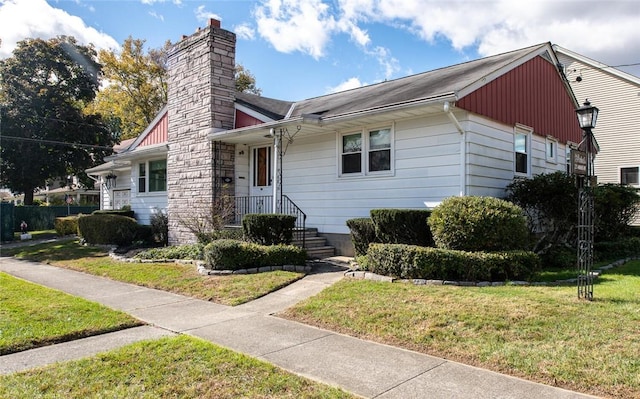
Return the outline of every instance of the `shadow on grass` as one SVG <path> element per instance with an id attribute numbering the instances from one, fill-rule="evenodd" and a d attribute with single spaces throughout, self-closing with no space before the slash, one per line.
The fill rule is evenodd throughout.
<path id="1" fill-rule="evenodd" d="M 15 257 L 21 259 L 39 262 L 46 262 L 72 260 L 83 258 L 96 258 L 106 256 L 107 252 L 103 249 L 98 247 L 80 245 L 77 239 L 73 238 L 69 238 L 56 241 L 10 248 L 3 248 L 1 257 Z"/>

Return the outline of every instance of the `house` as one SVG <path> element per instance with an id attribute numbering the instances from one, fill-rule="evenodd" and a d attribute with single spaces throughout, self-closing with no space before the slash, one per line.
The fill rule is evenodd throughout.
<path id="1" fill-rule="evenodd" d="M 580 101 L 587 99 L 595 106 L 599 108 L 598 122 L 593 132 L 599 144 L 600 149 L 594 163 L 596 175 L 599 183 L 615 183 L 626 184 L 640 189 L 640 120 L 637 116 L 640 112 L 640 78 L 626 73 L 556 45 L 554 49 L 563 67 L 572 90 Z M 636 224 L 640 224 L 640 214 L 636 219 Z"/>
<path id="2" fill-rule="evenodd" d="M 247 212 L 286 212 L 290 209 L 299 210 L 306 227 L 314 227 L 343 255 L 353 254 L 346 219 L 368 216 L 373 208 L 422 208 L 435 205 L 449 196 L 468 195 L 505 196 L 505 187 L 515 178 L 567 169 L 566 149 L 580 142 L 582 135 L 574 110 L 578 106 L 550 42 L 374 85 L 295 102 L 278 100 L 234 91 L 235 34 L 220 28 L 219 21 L 211 20 L 209 26 L 179 41 L 169 54 L 168 106 L 128 149 L 104 164 L 87 172 L 105 181 L 107 170 L 117 174 L 118 189 L 130 189 L 130 204 L 144 224 L 154 208 L 165 205 L 169 215 L 170 243 L 193 242 L 194 237 L 181 221 L 203 214 L 220 196 L 234 196 L 237 217 Z M 116 207 L 114 188 L 104 195 L 103 205 Z"/>

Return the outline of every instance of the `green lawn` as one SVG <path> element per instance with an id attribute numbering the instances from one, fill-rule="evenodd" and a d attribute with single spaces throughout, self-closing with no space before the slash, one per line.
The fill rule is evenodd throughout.
<path id="1" fill-rule="evenodd" d="M 47 288 L 18 279 L 0 272 L 0 333 L 0 355 L 20 351 L 50 344 L 114 331 L 143 324 L 127 314 L 109 309 L 101 305 L 68 295 L 59 291 Z"/>
<path id="2" fill-rule="evenodd" d="M 110 258 L 103 248 L 80 245 L 76 240 L 71 240 L 3 250 L 3 256 L 12 256 L 46 263 L 56 266 L 80 271 L 138 285 L 172 292 L 227 305 L 238 305 L 260 297 L 285 286 L 303 277 L 303 273 L 280 271 L 247 275 L 205 276 L 199 274 L 194 265 L 189 265 L 170 263 L 130 263 L 118 261 Z"/>
<path id="3" fill-rule="evenodd" d="M 597 281 L 594 291 L 595 300 L 591 302 L 578 300 L 576 286 L 550 287 L 492 287 L 418 286 L 396 283 L 382 283 L 363 280 L 344 280 L 285 312 L 283 317 L 359 337 L 438 356 L 552 385 L 603 396 L 622 398 L 640 398 L 640 261 L 634 261 L 603 274 Z"/>
<path id="4" fill-rule="evenodd" d="M 340 390 L 299 377 L 263 362 L 189 336 L 179 336 L 134 344 L 86 359 L 47 366 L 42 368 L 0 377 L 0 398 L 7 398 L 158 398 L 215 398 L 219 399 L 246 398 L 356 398 Z"/>

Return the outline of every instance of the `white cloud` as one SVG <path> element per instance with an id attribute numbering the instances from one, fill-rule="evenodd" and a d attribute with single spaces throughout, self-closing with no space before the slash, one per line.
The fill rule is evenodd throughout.
<path id="1" fill-rule="evenodd" d="M 161 14 L 159 14 L 154 11 L 150 11 L 149 14 L 150 15 L 155 18 L 161 21 L 162 22 L 164 22 L 164 16 Z"/>
<path id="2" fill-rule="evenodd" d="M 254 40 L 255 36 L 255 30 L 249 25 L 245 23 L 246 24 L 241 24 L 234 27 L 234 29 L 233 29 L 237 36 L 243 39 L 248 40 Z"/>
<path id="3" fill-rule="evenodd" d="M 330 13 L 329 6 L 319 0 L 267 0 L 255 9 L 255 15 L 259 34 L 274 46 L 277 51 L 288 53 L 299 51 L 318 59 L 325 55 L 326 47 L 330 41 L 331 36 L 335 31 L 336 23 L 334 18 Z"/>
<path id="4" fill-rule="evenodd" d="M 365 85 L 365 84 L 360 81 L 358 77 L 352 77 L 345 81 L 334 87 L 329 88 L 327 91 L 328 94 L 333 93 L 344 91 L 361 87 Z"/>
<path id="5" fill-rule="evenodd" d="M 168 0 L 141 0 L 141 3 L 144 4 L 148 5 L 152 5 L 156 3 L 163 3 L 167 1 Z M 172 0 L 172 3 L 176 5 L 182 5 L 182 0 Z"/>
<path id="6" fill-rule="evenodd" d="M 210 12 L 206 10 L 204 5 L 199 5 L 194 11 L 197 20 L 201 22 L 207 22 L 211 19 L 214 19 L 220 21 L 222 20 L 221 16 L 212 12 Z"/>
<path id="7" fill-rule="evenodd" d="M 120 44 L 112 37 L 86 25 L 79 17 L 73 16 L 62 10 L 51 7 L 45 0 L 32 0 L 28 1 L 12 0 L 0 1 L 0 37 L 2 41 L 0 49 L 0 58 L 9 57 L 16 46 L 16 42 L 29 38 L 38 38 L 47 39 L 61 35 L 74 36 L 81 44 L 93 43 L 97 49 L 118 49 Z"/>

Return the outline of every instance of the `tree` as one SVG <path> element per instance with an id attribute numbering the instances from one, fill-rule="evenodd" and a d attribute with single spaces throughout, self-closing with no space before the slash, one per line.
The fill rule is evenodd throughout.
<path id="1" fill-rule="evenodd" d="M 145 40 L 128 38 L 124 42 L 120 53 L 110 50 L 100 50 L 99 56 L 106 85 L 99 92 L 95 102 L 89 109 L 93 112 L 101 113 L 121 130 L 121 139 L 136 138 L 152 121 L 160 110 L 167 102 L 167 54 L 172 42 L 167 41 L 162 48 L 151 50 L 145 54 L 144 46 Z"/>
<path id="2" fill-rule="evenodd" d="M 83 113 L 83 107 L 94 99 L 99 85 L 100 66 L 95 59 L 96 53 L 92 46 L 80 46 L 73 37 L 60 36 L 46 41 L 41 39 L 29 39 L 19 42 L 11 57 L 0 62 L 0 184 L 16 192 L 25 193 L 25 204 L 32 205 L 34 188 L 43 186 L 45 180 L 70 175 L 77 175 L 85 182 L 90 181 L 83 170 L 103 162 L 103 156 L 110 154 L 115 140 L 99 114 Z"/>
<path id="3" fill-rule="evenodd" d="M 234 71 L 235 72 L 236 90 L 239 92 L 245 92 L 254 94 L 261 95 L 262 90 L 256 86 L 256 80 L 249 70 L 244 68 L 244 66 L 240 64 L 236 64 Z"/>

